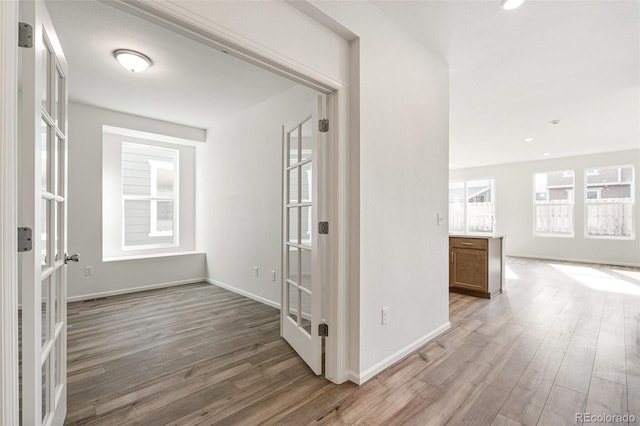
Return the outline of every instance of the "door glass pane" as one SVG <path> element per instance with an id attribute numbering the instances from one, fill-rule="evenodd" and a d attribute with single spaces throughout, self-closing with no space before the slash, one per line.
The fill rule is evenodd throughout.
<path id="1" fill-rule="evenodd" d="M 50 370 L 49 366 L 50 362 L 49 356 L 42 366 L 42 393 L 41 391 L 42 397 L 42 419 L 43 422 L 50 410 L 49 403 L 49 384 Z"/>
<path id="2" fill-rule="evenodd" d="M 311 119 L 309 119 L 303 123 L 301 127 L 302 138 L 301 149 L 301 161 L 312 157 L 313 151 L 313 128 Z"/>
<path id="3" fill-rule="evenodd" d="M 295 168 L 287 172 L 288 174 L 289 196 L 289 204 L 298 204 L 298 174 L 299 168 Z"/>
<path id="4" fill-rule="evenodd" d="M 57 136 L 55 139 L 55 146 L 53 147 L 54 151 L 52 155 L 53 160 L 53 164 L 55 168 L 53 174 L 55 179 L 52 183 L 52 192 L 58 195 L 62 195 L 62 190 L 63 178 L 62 180 L 63 166 L 62 162 L 63 160 L 62 142 Z"/>
<path id="5" fill-rule="evenodd" d="M 288 283 L 288 316 L 294 320 L 297 324 L 298 312 L 298 292 L 299 292 L 298 288 L 290 283 Z"/>
<path id="6" fill-rule="evenodd" d="M 287 252 L 288 254 L 288 273 L 287 278 L 295 283 L 299 283 L 298 272 L 298 248 L 289 247 Z"/>
<path id="7" fill-rule="evenodd" d="M 50 85 L 49 74 L 51 59 L 51 54 L 48 48 L 47 44 L 46 37 L 42 37 L 44 38 L 43 48 L 41 54 L 41 60 L 40 79 L 42 82 L 42 90 L 40 94 L 41 100 L 42 109 L 50 113 L 49 102 L 49 95 Z"/>
<path id="8" fill-rule="evenodd" d="M 64 252 L 63 232 L 64 218 L 64 202 L 55 202 L 56 214 L 56 228 L 55 235 L 56 241 L 55 248 L 56 246 L 55 260 L 61 260 Z"/>
<path id="9" fill-rule="evenodd" d="M 48 234 L 49 212 L 49 200 L 41 199 L 41 264 L 43 270 L 48 264 L 49 259 L 48 252 Z"/>
<path id="10" fill-rule="evenodd" d="M 50 289 L 51 275 L 42 281 L 41 290 L 41 343 L 43 347 L 49 338 L 49 317 L 50 319 L 49 311 L 50 307 L 49 300 Z"/>
<path id="11" fill-rule="evenodd" d="M 301 290 L 301 327 L 311 336 L 311 324 L 312 312 L 311 295 Z"/>
<path id="12" fill-rule="evenodd" d="M 313 231 L 312 224 L 311 219 L 312 221 L 312 207 L 301 207 L 301 244 L 308 246 L 311 246 L 312 242 L 312 237 Z"/>
<path id="13" fill-rule="evenodd" d="M 55 261 L 59 260 L 58 241 L 58 237 L 59 233 L 58 229 L 59 225 L 58 214 L 58 203 L 54 200 L 50 200 L 51 210 L 51 214 L 53 215 L 52 219 L 53 228 L 50 236 L 54 239 L 54 249 L 52 266 L 55 266 Z"/>
<path id="14" fill-rule="evenodd" d="M 310 250 L 300 249 L 301 265 L 301 275 L 299 283 L 305 288 L 311 290 L 312 265 L 311 258 L 312 258 Z"/>
<path id="15" fill-rule="evenodd" d="M 288 165 L 298 164 L 299 160 L 299 153 L 298 132 L 297 128 L 288 133 L 288 153 L 289 151 L 288 160 L 289 158 Z"/>
<path id="16" fill-rule="evenodd" d="M 55 284 L 53 288 L 54 294 L 54 320 L 56 325 L 62 321 L 62 306 L 60 302 L 62 299 L 62 290 L 63 276 L 63 272 L 62 268 L 58 268 L 55 274 Z"/>
<path id="17" fill-rule="evenodd" d="M 292 207 L 294 208 L 287 208 L 289 216 L 288 220 L 289 222 L 289 237 L 288 241 L 294 243 L 298 244 L 298 217 L 299 211 L 298 213 L 299 208 Z"/>
<path id="18" fill-rule="evenodd" d="M 48 144 L 49 136 L 51 129 L 45 121 L 41 119 L 41 142 L 40 146 L 41 156 L 41 163 L 40 167 L 41 171 L 41 186 L 42 190 L 47 192 L 50 191 L 49 178 L 50 178 L 49 171 L 49 155 Z"/>
<path id="19" fill-rule="evenodd" d="M 60 360 L 62 359 L 61 346 L 61 338 L 56 339 L 54 348 L 55 348 L 54 355 L 55 353 L 55 364 L 53 365 L 54 373 L 54 389 L 63 384 L 61 372 L 61 364 Z"/>
<path id="20" fill-rule="evenodd" d="M 64 94 L 64 80 L 60 73 L 59 69 L 56 66 L 55 89 L 55 116 L 54 118 L 56 125 L 61 126 L 64 122 L 64 118 L 63 116 L 64 112 L 63 108 Z"/>
<path id="21" fill-rule="evenodd" d="M 312 163 L 307 163 L 301 167 L 301 202 L 311 202 L 313 193 L 312 192 Z"/>

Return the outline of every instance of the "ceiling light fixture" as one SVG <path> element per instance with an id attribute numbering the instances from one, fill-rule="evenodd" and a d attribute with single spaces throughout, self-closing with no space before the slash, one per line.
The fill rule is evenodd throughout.
<path id="1" fill-rule="evenodd" d="M 529 142 L 533 141 L 533 138 L 532 137 L 529 137 L 525 138 L 526 143 L 527 142 Z"/>
<path id="2" fill-rule="evenodd" d="M 113 55 L 124 68 L 132 72 L 141 72 L 145 70 L 152 65 L 151 59 L 145 55 L 139 52 L 131 50 L 125 49 L 118 49 L 113 52 Z"/>
<path id="3" fill-rule="evenodd" d="M 525 0 L 502 0 L 501 3 L 501 7 L 506 10 L 511 10 L 515 9 L 519 7 L 523 4 Z"/>
<path id="4" fill-rule="evenodd" d="M 542 156 L 546 156 L 547 157 L 551 155 L 550 153 L 546 152 L 542 154 L 544 155 Z"/>

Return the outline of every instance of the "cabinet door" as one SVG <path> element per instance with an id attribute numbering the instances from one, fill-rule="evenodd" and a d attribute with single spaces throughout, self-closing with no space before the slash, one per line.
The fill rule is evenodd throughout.
<path id="1" fill-rule="evenodd" d="M 450 286 L 478 291 L 487 292 L 487 251 L 483 250 L 456 248 L 452 248 L 450 278 Z"/>

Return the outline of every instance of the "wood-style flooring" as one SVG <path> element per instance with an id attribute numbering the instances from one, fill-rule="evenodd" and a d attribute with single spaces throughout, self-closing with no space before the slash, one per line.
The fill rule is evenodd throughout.
<path id="1" fill-rule="evenodd" d="M 279 336 L 279 311 L 209 284 L 197 284 L 69 304 L 68 361 L 68 424 L 114 425 L 125 424 L 164 425 L 252 425 L 257 424 L 406 425 L 554 425 L 577 424 L 576 412 L 597 415 L 634 414 L 640 423 L 640 269 L 509 258 L 505 293 L 490 300 L 450 294 L 451 330 L 423 347 L 360 387 L 350 383 L 337 385 L 315 376 Z"/>

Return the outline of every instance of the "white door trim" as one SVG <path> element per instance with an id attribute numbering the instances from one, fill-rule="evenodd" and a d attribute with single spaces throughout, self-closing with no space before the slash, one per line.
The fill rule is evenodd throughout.
<path id="1" fill-rule="evenodd" d="M 174 2 L 146 0 L 118 0 L 110 3 L 130 13 L 147 19 L 218 49 L 227 51 L 232 55 L 288 78 L 327 95 L 328 113 L 331 124 L 326 139 L 327 153 L 327 221 L 331 223 L 327 251 L 332 254 L 327 263 L 326 279 L 327 285 L 327 323 L 330 329 L 325 348 L 326 377 L 333 382 L 341 383 L 349 379 L 347 372 L 347 295 L 349 271 L 348 257 L 349 241 L 348 205 L 349 201 L 349 173 L 347 136 L 349 96 L 343 82 L 333 79 L 314 69 L 291 59 L 254 41 L 189 11 Z M 334 30 L 328 25 L 323 23 L 330 31 Z"/>
<path id="2" fill-rule="evenodd" d="M 18 112 L 17 98 L 18 78 L 18 49 L 17 45 L 18 17 L 18 0 L 5 0 L 0 2 L 0 170 L 0 224 L 2 231 L 0 235 L 0 321 L 2 328 L 0 335 L 0 425 L 17 425 L 19 420 L 18 393 L 18 331 L 17 228 L 17 134 Z"/>

